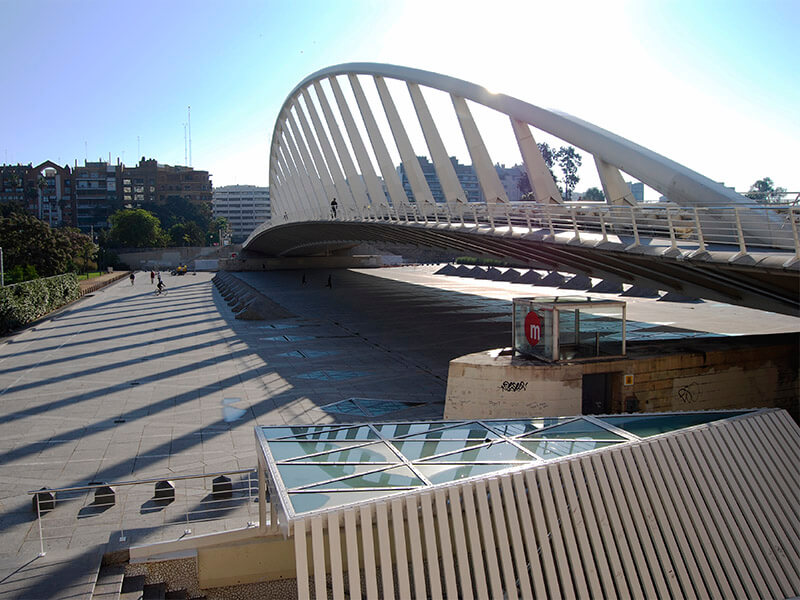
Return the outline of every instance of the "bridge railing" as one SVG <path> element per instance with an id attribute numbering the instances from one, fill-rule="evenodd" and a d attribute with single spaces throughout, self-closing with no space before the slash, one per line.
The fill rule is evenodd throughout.
<path id="1" fill-rule="evenodd" d="M 742 253 L 760 248 L 791 251 L 800 258 L 800 207 L 760 204 L 731 207 L 627 206 L 600 204 L 543 204 L 523 202 L 509 203 L 466 203 L 455 205 L 443 203 L 422 205 L 370 207 L 358 214 L 355 210 L 343 211 L 336 220 L 349 221 L 377 221 L 397 223 L 414 223 L 511 230 L 524 233 L 544 232 L 546 237 L 578 241 L 613 242 L 625 244 L 628 248 L 642 245 L 645 239 L 667 240 L 672 248 L 694 248 L 703 251 L 710 245 L 721 245 Z"/>

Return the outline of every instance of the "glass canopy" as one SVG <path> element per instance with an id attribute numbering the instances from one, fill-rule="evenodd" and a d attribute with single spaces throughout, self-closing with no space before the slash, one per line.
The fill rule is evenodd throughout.
<path id="1" fill-rule="evenodd" d="M 309 426 L 266 426 L 255 429 L 268 467 L 274 503 L 277 494 L 283 511 L 288 517 L 395 494 L 399 492 L 444 484 L 521 466 L 540 463 L 571 455 L 605 448 L 697 425 L 738 416 L 751 411 L 719 411 L 715 412 L 640 414 L 491 420 L 404 422 Z"/>

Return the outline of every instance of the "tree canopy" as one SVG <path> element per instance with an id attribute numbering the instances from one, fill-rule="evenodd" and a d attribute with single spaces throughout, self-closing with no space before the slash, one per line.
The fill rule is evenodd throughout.
<path id="1" fill-rule="evenodd" d="M 776 187 L 772 179 L 767 176 L 755 182 L 751 185 L 749 190 L 746 194 L 747 197 L 757 201 L 767 203 L 780 202 L 787 190 L 782 187 Z"/>
<path id="2" fill-rule="evenodd" d="M 596 187 L 590 187 L 583 195 L 583 199 L 589 201 L 605 201 L 605 196 L 603 191 Z"/>
<path id="3" fill-rule="evenodd" d="M 48 224 L 21 210 L 0 213 L 0 239 L 3 250 L 4 266 L 7 271 L 19 273 L 26 279 L 36 276 L 51 276 L 85 268 L 95 258 L 96 248 L 89 236 L 80 233 L 76 228 L 51 228 Z"/>
<path id="4" fill-rule="evenodd" d="M 108 235 L 108 243 L 113 247 L 128 248 L 165 247 L 168 243 L 168 237 L 163 231 L 158 217 L 143 209 L 123 209 L 112 214 L 110 218 L 112 225 Z"/>
<path id="5" fill-rule="evenodd" d="M 566 200 L 570 199 L 572 193 L 580 179 L 576 173 L 582 162 L 582 157 L 573 146 L 565 146 L 558 149 L 553 148 L 546 142 L 537 144 L 538 148 L 547 167 L 560 192 L 566 192 Z M 528 199 L 533 199 L 528 195 L 533 191 L 526 171 L 524 172 L 517 185 L 521 193 Z M 559 166 L 564 177 L 559 180 L 552 171 L 555 165 Z"/>
<path id="6" fill-rule="evenodd" d="M 181 196 L 167 196 L 165 203 L 145 203 L 140 206 L 155 215 L 160 221 L 162 227 L 168 234 L 170 244 L 177 246 L 187 246 L 185 235 L 190 236 L 188 245 L 199 246 L 210 245 L 218 240 L 220 229 L 227 229 L 227 221 L 221 217 L 213 218 L 210 205 L 191 202 Z M 174 228 L 175 235 L 172 234 Z"/>
<path id="7" fill-rule="evenodd" d="M 169 228 L 168 232 L 171 246 L 204 246 L 206 241 L 205 234 L 195 222 L 190 221 L 185 223 L 176 223 Z"/>

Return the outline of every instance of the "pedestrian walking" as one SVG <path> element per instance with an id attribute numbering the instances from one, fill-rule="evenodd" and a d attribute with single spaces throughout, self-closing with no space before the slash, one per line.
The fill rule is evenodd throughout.
<path id="1" fill-rule="evenodd" d="M 331 215 L 333 219 L 336 219 L 337 215 L 337 210 L 338 204 L 335 197 L 333 199 L 330 204 L 331 208 Z"/>
<path id="2" fill-rule="evenodd" d="M 155 278 L 155 274 L 153 270 L 152 269 L 150 273 L 151 281 L 151 285 L 154 284 Z"/>
<path id="3" fill-rule="evenodd" d="M 135 277 L 133 272 L 131 272 L 129 276 L 129 277 L 132 287 L 134 284 Z"/>

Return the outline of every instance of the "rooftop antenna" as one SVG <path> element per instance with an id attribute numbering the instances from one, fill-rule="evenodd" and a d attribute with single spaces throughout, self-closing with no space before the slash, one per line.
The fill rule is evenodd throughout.
<path id="1" fill-rule="evenodd" d="M 191 139 L 191 107 L 189 106 L 187 107 L 188 119 L 187 125 L 188 135 L 188 142 L 189 158 L 189 162 L 188 166 L 192 167 L 192 162 Z"/>
<path id="2" fill-rule="evenodd" d="M 185 123 L 183 124 L 184 132 L 184 165 L 188 167 L 188 153 L 187 130 L 187 124 Z"/>
<path id="3" fill-rule="evenodd" d="M 86 140 L 85 143 L 85 163 L 88 162 L 88 144 Z"/>

